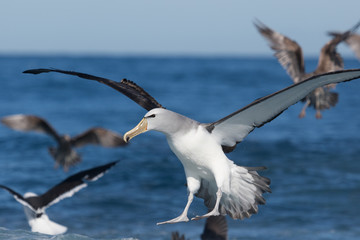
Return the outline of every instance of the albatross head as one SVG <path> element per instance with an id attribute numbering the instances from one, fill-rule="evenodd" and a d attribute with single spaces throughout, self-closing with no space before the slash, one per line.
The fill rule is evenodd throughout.
<path id="1" fill-rule="evenodd" d="M 153 130 L 161 132 L 167 135 L 171 135 L 177 131 L 183 126 L 182 121 L 186 122 L 185 119 L 189 119 L 181 115 L 171 111 L 163 108 L 156 108 L 151 110 L 145 115 L 141 121 L 136 127 L 129 131 L 124 135 L 124 141 L 127 142 L 134 137 L 146 131 Z"/>

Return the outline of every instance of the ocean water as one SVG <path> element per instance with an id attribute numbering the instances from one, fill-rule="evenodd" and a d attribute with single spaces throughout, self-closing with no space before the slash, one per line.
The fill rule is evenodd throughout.
<path id="1" fill-rule="evenodd" d="M 50 67 L 83 72 L 116 80 L 127 78 L 134 81 L 144 88 L 164 106 L 201 122 L 214 122 L 257 99 L 292 84 L 290 79 L 274 58 L 246 57 L 93 57 L 0 56 L 0 116 L 21 113 L 38 115 L 48 120 L 59 133 L 68 133 L 73 136 L 93 126 L 101 126 L 123 134 L 139 122 L 146 111 L 118 92 L 102 84 L 56 73 L 37 75 L 21 74 L 25 69 Z M 53 139 L 43 134 L 17 132 L 0 125 L 0 184 L 8 186 L 21 193 L 31 191 L 40 194 L 73 173 L 116 160 L 121 161 L 103 177 L 77 193 L 71 198 L 65 199 L 47 209 L 48 218 L 69 228 L 65 235 L 53 237 L 30 232 L 22 207 L 5 191 L 0 190 L 0 239 L 60 239 L 64 240 L 83 239 L 170 239 L 172 231 L 178 231 L 193 240 L 200 239 L 205 220 L 159 226 L 155 223 L 176 217 L 182 212 L 187 200 L 184 172 L 182 166 L 169 148 L 163 135 L 153 131 L 134 138 L 127 147 L 112 149 L 90 146 L 78 149 L 84 160 L 66 173 L 59 169 L 53 169 L 54 163 L 47 151 L 48 146 L 54 145 Z M 259 173 L 271 179 L 272 194 L 264 194 L 268 204 L 259 207 L 259 213 L 244 221 L 228 219 L 230 239 L 359 239 L 360 233 L 360 80 L 338 84 L 336 90 L 339 94 L 339 102 L 335 108 L 323 112 L 323 119 L 317 121 L 314 109 L 308 109 L 305 119 L 297 118 L 303 104 L 297 103 L 271 122 L 252 132 L 228 157 L 239 165 L 250 166 L 268 166 L 267 170 Z M 189 217 L 204 214 L 206 210 L 201 199 L 196 199 L 190 208 Z M 359 68 L 360 63 L 353 59 L 345 59 L 345 68 Z M 312 71 L 317 64 L 317 59 L 307 59 L 307 70 Z"/>

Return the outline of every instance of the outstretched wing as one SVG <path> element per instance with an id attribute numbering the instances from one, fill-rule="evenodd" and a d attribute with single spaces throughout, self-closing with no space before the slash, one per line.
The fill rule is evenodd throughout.
<path id="1" fill-rule="evenodd" d="M 223 147 L 224 152 L 230 152 L 235 148 L 237 143 L 241 142 L 255 127 L 260 127 L 273 119 L 279 115 L 290 106 L 294 104 L 303 98 L 312 91 L 317 88 L 328 84 L 349 81 L 360 77 L 360 69 L 353 69 L 327 73 L 312 77 L 274 93 L 256 100 L 243 108 L 213 123 L 204 125 L 207 129 L 218 141 Z"/>
<path id="2" fill-rule="evenodd" d="M 90 144 L 100 145 L 104 147 L 116 147 L 128 144 L 123 140 L 123 136 L 109 130 L 103 128 L 97 127 L 96 128 L 92 128 L 79 135 L 76 136 L 71 139 L 71 144 L 76 147 L 80 147 L 85 145 Z"/>
<path id="3" fill-rule="evenodd" d="M 28 207 L 34 211 L 35 211 L 35 209 L 22 195 L 7 187 L 3 185 L 0 185 L 0 188 L 2 188 L 8 191 L 14 198 L 14 199 L 23 205 Z"/>
<path id="4" fill-rule="evenodd" d="M 39 117 L 33 115 L 15 114 L 17 115 L 12 115 L 4 117 L 1 120 L 2 123 L 10 128 L 21 131 L 32 131 L 49 134 L 57 140 L 61 139 L 60 138 L 60 137 L 52 126 L 45 120 Z"/>
<path id="5" fill-rule="evenodd" d="M 78 72 L 61 70 L 57 69 L 31 69 L 23 72 L 24 73 L 38 74 L 43 73 L 56 72 L 71 75 L 78 76 L 78 77 L 90 80 L 94 80 L 109 86 L 122 93 L 138 104 L 142 107 L 149 111 L 154 108 L 163 108 L 153 97 L 140 87 L 133 82 L 129 80 L 124 79 L 120 82 L 116 82 L 108 79 L 87 74 Z"/>
<path id="6" fill-rule="evenodd" d="M 35 209 L 42 211 L 46 208 L 56 203 L 65 198 L 70 197 L 75 193 L 88 185 L 85 181 L 95 181 L 104 175 L 109 169 L 115 165 L 119 161 L 115 161 L 110 163 L 90 169 L 82 171 L 69 177 L 60 183 L 53 187 L 45 193 L 39 196 L 27 198 L 27 201 L 31 203 Z"/>
<path id="7" fill-rule="evenodd" d="M 351 32 L 349 31 L 346 32 L 333 37 L 330 41 L 325 44 L 321 50 L 320 54 L 317 68 L 314 74 L 320 74 L 332 71 L 335 71 L 343 69 L 344 63 L 343 65 L 343 60 L 341 56 L 336 50 L 337 45 L 348 38 Z"/>
<path id="8" fill-rule="evenodd" d="M 271 48 L 275 51 L 275 55 L 279 62 L 282 66 L 287 72 L 289 76 L 293 79 L 294 83 L 300 82 L 302 77 L 305 73 L 305 71 L 303 55 L 301 47 L 294 41 L 287 37 L 279 33 L 274 31 L 258 20 L 254 24 L 257 29 L 264 38 L 268 41 Z"/>

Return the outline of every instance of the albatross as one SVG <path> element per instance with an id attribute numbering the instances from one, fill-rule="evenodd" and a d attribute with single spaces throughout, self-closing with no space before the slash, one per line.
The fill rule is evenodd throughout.
<path id="1" fill-rule="evenodd" d="M 353 80 L 360 77 L 360 69 L 344 70 L 311 77 L 267 96 L 258 99 L 246 106 L 212 123 L 202 123 L 170 110 L 166 109 L 144 90 L 133 82 L 124 79 L 120 82 L 113 81 L 108 79 L 78 72 L 55 69 L 32 69 L 23 72 L 35 74 L 54 72 L 76 76 L 90 80 L 97 81 L 113 88 L 124 94 L 148 111 L 137 126 L 124 135 L 124 139 L 127 141 L 142 133 L 153 130 L 164 134 L 171 149 L 182 163 L 186 177 L 188 192 L 188 200 L 182 213 L 177 217 L 170 220 L 158 223 L 159 224 L 183 222 L 189 221 L 187 214 L 190 206 L 195 196 L 204 199 L 204 203 L 210 211 L 202 216 L 197 216 L 191 219 L 196 220 L 212 216 L 227 215 L 234 219 L 241 219 L 248 218 L 253 214 L 258 213 L 258 204 L 265 204 L 265 200 L 262 194 L 271 191 L 269 186 L 270 182 L 268 178 L 260 176 L 257 172 L 265 167 L 252 167 L 238 166 L 231 160 L 227 158 L 226 153 L 233 151 L 238 143 L 242 141 L 248 134 L 256 128 L 260 127 L 274 119 L 290 106 L 302 99 L 312 91 L 321 86 Z"/>
<path id="2" fill-rule="evenodd" d="M 301 47 L 293 40 L 271 29 L 258 20 L 254 24 L 257 29 L 264 38 L 269 42 L 269 46 L 275 51 L 275 56 L 291 78 L 295 84 L 316 75 L 332 71 L 335 71 L 343 69 L 343 60 L 339 53 L 336 50 L 337 45 L 348 38 L 348 37 L 358 26 L 357 24 L 350 30 L 344 33 L 336 35 L 322 47 L 319 58 L 316 70 L 310 73 L 305 73 L 304 59 Z M 316 111 L 316 118 L 318 119 L 322 118 L 321 111 L 335 106 L 338 101 L 338 93 L 330 91 L 331 88 L 335 88 L 335 84 L 322 86 L 313 90 L 302 100 L 306 102 L 299 115 L 299 119 L 305 117 L 307 107 L 310 106 L 314 107 Z"/>
<path id="3" fill-rule="evenodd" d="M 64 169 L 64 171 L 68 171 L 68 168 L 80 162 L 81 161 L 81 157 L 73 148 L 91 144 L 99 145 L 105 147 L 116 147 L 128 144 L 123 140 L 123 136 L 106 129 L 99 127 L 91 128 L 81 134 L 71 137 L 67 134 L 63 135 L 58 134 L 56 130 L 44 119 L 33 115 L 15 114 L 1 118 L 1 122 L 9 128 L 20 131 L 33 131 L 41 133 L 45 133 L 54 138 L 58 142 L 58 147 L 49 147 L 49 153 L 54 158 L 56 169 L 60 164 Z"/>
<path id="4" fill-rule="evenodd" d="M 110 163 L 103 165 L 79 172 L 67 178 L 43 194 L 38 196 L 34 193 L 28 192 L 23 196 L 10 188 L 1 184 L 0 187 L 6 190 L 11 194 L 12 194 L 16 201 L 23 205 L 25 214 L 28 220 L 28 224 L 30 225 L 32 232 L 37 232 L 50 235 L 56 235 L 65 233 L 67 231 L 67 227 L 51 221 L 45 212 L 46 208 L 47 208 L 65 198 L 71 197 L 75 193 L 87 186 L 87 181 L 96 181 L 106 173 L 109 169 L 119 162 L 115 161 Z"/>

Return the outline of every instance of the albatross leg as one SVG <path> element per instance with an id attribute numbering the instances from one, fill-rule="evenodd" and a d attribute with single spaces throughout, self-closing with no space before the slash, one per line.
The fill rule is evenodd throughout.
<path id="1" fill-rule="evenodd" d="M 306 102 L 299 115 L 299 118 L 301 118 L 305 117 L 306 113 L 306 110 L 310 103 L 310 100 L 308 99 L 307 98 Z"/>
<path id="2" fill-rule="evenodd" d="M 318 111 L 317 109 L 316 113 L 316 117 L 317 119 L 321 119 L 322 117 L 322 115 L 319 109 Z"/>
<path id="3" fill-rule="evenodd" d="M 173 219 L 166 221 L 158 223 L 156 224 L 158 225 L 172 223 L 184 222 L 188 222 L 189 220 L 187 216 L 188 211 L 191 204 L 193 200 L 194 196 L 195 195 L 191 192 L 190 192 L 188 197 L 188 201 L 182 214 L 179 216 Z"/>
<path id="4" fill-rule="evenodd" d="M 219 209 L 220 200 L 222 196 L 222 193 L 221 188 L 218 188 L 218 190 L 216 194 L 217 198 L 216 197 L 216 202 L 214 207 L 213 210 L 206 214 L 202 216 L 197 216 L 191 219 L 192 220 L 198 220 L 204 218 L 206 218 L 212 216 L 216 216 L 220 215 L 218 208 Z"/>

